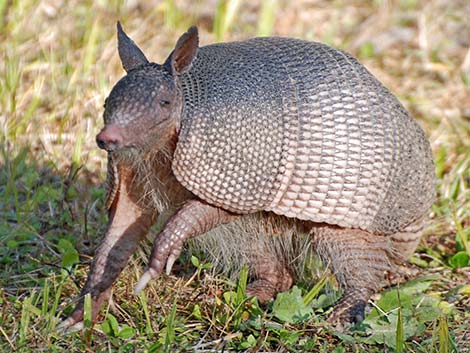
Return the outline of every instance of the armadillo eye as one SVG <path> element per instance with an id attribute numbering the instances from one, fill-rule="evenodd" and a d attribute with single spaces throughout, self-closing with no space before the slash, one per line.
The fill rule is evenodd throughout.
<path id="1" fill-rule="evenodd" d="M 170 105 L 170 101 L 166 100 L 160 100 L 159 104 L 160 104 L 161 107 L 166 107 Z"/>

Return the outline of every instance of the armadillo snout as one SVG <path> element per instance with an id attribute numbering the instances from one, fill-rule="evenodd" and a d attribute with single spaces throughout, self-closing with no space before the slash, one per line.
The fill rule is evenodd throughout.
<path id="1" fill-rule="evenodd" d="M 96 137 L 96 141 L 99 148 L 106 150 L 107 152 L 111 152 L 116 150 L 123 146 L 123 138 L 121 130 L 118 126 L 114 125 L 106 125 L 100 132 Z"/>

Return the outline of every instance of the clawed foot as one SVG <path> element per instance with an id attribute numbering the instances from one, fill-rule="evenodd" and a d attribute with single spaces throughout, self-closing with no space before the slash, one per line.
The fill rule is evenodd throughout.
<path id="1" fill-rule="evenodd" d="M 93 262 L 91 272 L 88 278 L 87 283 L 82 291 L 82 296 L 87 293 L 92 293 L 92 321 L 96 320 L 100 309 L 105 300 L 109 298 L 112 284 L 122 270 L 135 249 L 140 238 L 145 235 L 154 220 L 154 215 L 141 215 L 142 210 L 129 202 L 125 203 L 126 189 L 124 184 L 123 189 L 115 210 L 111 217 L 111 224 Z M 186 203 L 167 223 L 155 242 L 152 251 L 148 268 L 138 282 L 135 290 L 136 294 L 140 293 L 146 286 L 150 280 L 158 277 L 166 267 L 167 274 L 169 274 L 175 262 L 180 255 L 185 241 L 190 238 L 204 233 L 220 224 L 229 222 L 239 217 L 228 212 L 197 200 L 191 200 Z M 61 331 L 66 332 L 83 327 L 83 299 L 78 305 L 71 317 L 67 319 L 58 326 Z M 138 210 L 129 223 L 128 214 L 129 210 Z M 124 233 L 122 233 L 122 224 L 118 220 L 126 224 Z"/>
<path id="2" fill-rule="evenodd" d="M 193 200 L 187 202 L 167 223 L 154 244 L 151 255 L 148 268 L 139 281 L 134 292 L 136 294 L 140 293 L 146 286 L 150 280 L 158 277 L 166 266 L 166 273 L 169 274 L 175 262 L 180 255 L 185 241 L 190 238 L 204 233 L 216 226 L 233 220 L 238 217 L 216 207 L 209 205 L 197 200 Z"/>
<path id="3" fill-rule="evenodd" d="M 369 292 L 366 290 L 353 290 L 355 291 L 346 292 L 344 295 L 334 307 L 332 312 L 327 320 L 328 324 L 335 327 L 336 330 L 341 332 L 344 331 L 355 324 L 362 322 L 365 316 L 365 309 L 369 296 Z"/>
<path id="4" fill-rule="evenodd" d="M 82 330 L 84 327 L 83 319 L 84 311 L 83 306 L 84 304 L 83 299 L 84 295 L 82 294 L 81 298 L 74 311 L 68 318 L 59 323 L 56 329 L 59 333 L 64 335 L 67 334 Z M 92 295 L 91 308 L 91 317 L 92 323 L 96 321 L 101 309 L 102 305 L 110 298 L 111 292 L 111 288 L 108 289 L 100 293 L 94 297 Z"/>
<path id="5" fill-rule="evenodd" d="M 164 232 L 155 242 L 150 259 L 148 268 L 141 277 L 138 282 L 134 291 L 134 294 L 138 294 L 146 287 L 150 280 L 155 279 L 160 276 L 164 268 L 167 275 L 169 275 L 175 262 L 180 255 L 183 247 L 183 242 L 178 239 L 175 241 L 170 237 L 166 237 Z"/>

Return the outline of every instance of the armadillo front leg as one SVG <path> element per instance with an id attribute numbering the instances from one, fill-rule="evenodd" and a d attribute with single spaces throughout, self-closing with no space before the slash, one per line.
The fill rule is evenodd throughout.
<path id="1" fill-rule="evenodd" d="M 202 234 L 221 224 L 234 220 L 237 216 L 217 207 L 209 205 L 201 201 L 196 200 L 192 200 L 188 202 L 168 221 L 163 230 L 158 236 L 154 244 L 149 262 L 148 268 L 139 281 L 135 290 L 136 295 L 143 290 L 149 281 L 156 278 L 162 273 L 166 264 L 166 272 L 169 273 L 174 263 L 181 253 L 184 243 L 188 239 Z"/>
<path id="2" fill-rule="evenodd" d="M 155 214 L 143 209 L 137 205 L 137 200 L 141 197 L 139 192 L 133 184 L 133 174 L 126 168 L 115 169 L 115 176 L 116 181 L 111 192 L 109 223 L 104 237 L 96 253 L 86 282 L 80 294 L 80 299 L 72 315 L 60 324 L 59 329 L 71 331 L 81 329 L 83 317 L 83 297 L 89 293 L 92 300 L 92 320 L 94 321 L 98 315 L 101 307 L 105 301 L 109 299 L 113 282 L 115 281 L 134 252 L 140 240 L 145 236 L 155 219 Z"/>
<path id="3" fill-rule="evenodd" d="M 333 325 L 340 329 L 363 320 L 365 307 L 372 294 L 377 291 L 383 281 L 385 271 L 390 270 L 389 253 L 390 247 L 388 237 L 369 233 L 365 231 L 354 229 L 344 229 L 335 227 L 325 226 L 315 230 L 313 240 L 317 252 L 323 260 L 333 271 L 340 285 L 344 291 L 344 295 L 336 305 L 328 320 Z"/>

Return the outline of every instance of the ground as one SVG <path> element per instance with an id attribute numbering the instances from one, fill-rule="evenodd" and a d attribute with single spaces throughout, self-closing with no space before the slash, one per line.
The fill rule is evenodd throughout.
<path id="1" fill-rule="evenodd" d="M 243 0 L 211 1 L 166 0 L 145 2 L 109 0 L 93 1 L 16 1 L 0 0 L 0 274 L 0 351 L 37 352 L 112 352 L 209 351 L 292 352 L 466 352 L 470 351 L 470 27 L 470 3 L 466 0 L 401 0 L 347 1 L 305 0 L 293 2 L 278 0 L 248 1 Z M 83 284 L 92 255 L 106 224 L 103 183 L 106 169 L 106 154 L 95 146 L 94 137 L 102 126 L 102 105 L 113 84 L 124 74 L 117 57 L 115 27 L 117 19 L 153 61 L 162 63 L 180 34 L 193 24 L 198 24 L 202 44 L 273 34 L 319 41 L 349 51 L 359 58 L 401 101 L 423 127 L 432 144 L 436 167 L 438 199 L 430 212 L 431 222 L 416 253 L 390 282 L 390 287 L 373 297 L 366 322 L 341 335 L 324 325 L 325 314 L 336 294 L 334 281 L 326 274 L 315 283 L 303 283 L 265 308 L 244 297 L 245 276 L 235 281 L 214 274 L 202 258 L 184 256 L 175 272 L 156 281 L 139 297 L 131 293 L 147 259 L 149 243 L 138 251 L 115 287 L 111 305 L 102 312 L 101 324 L 64 337 L 55 331 L 60 318 L 70 312 L 73 299 Z"/>

